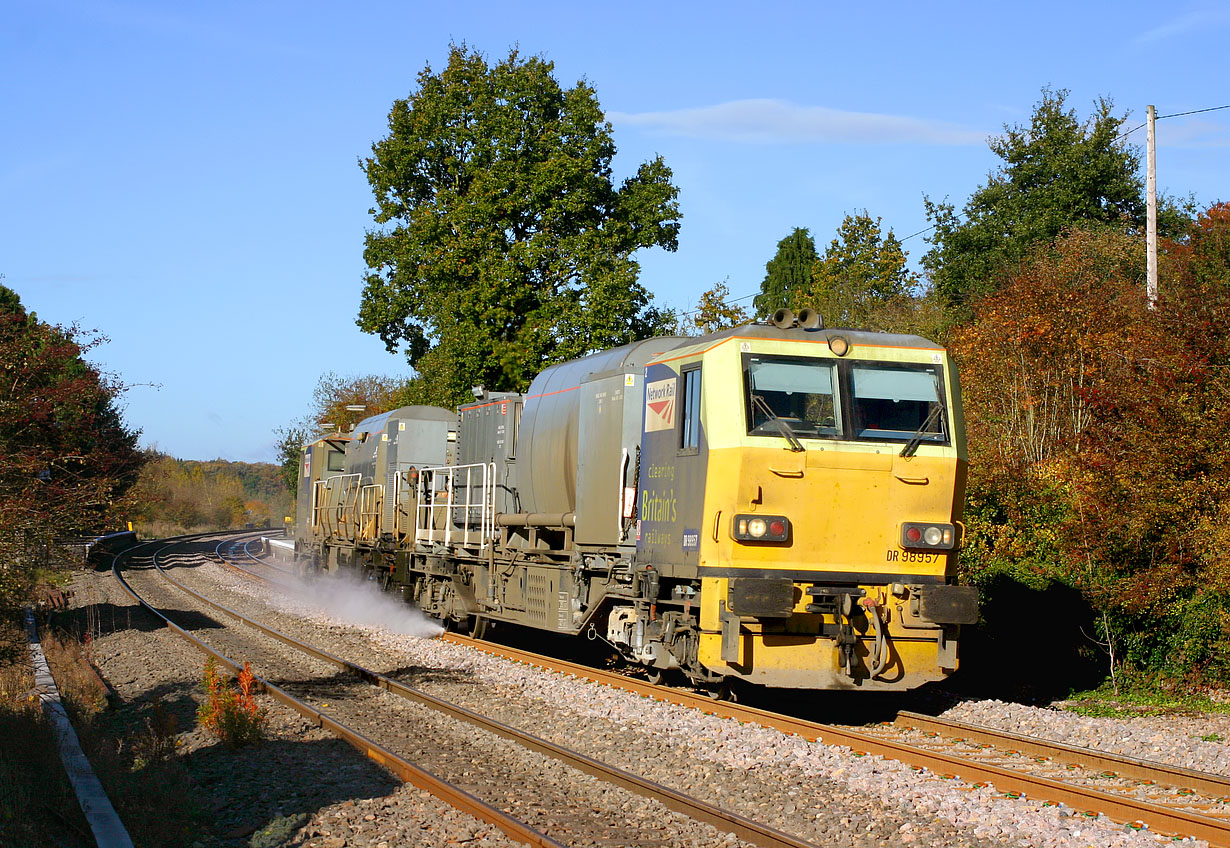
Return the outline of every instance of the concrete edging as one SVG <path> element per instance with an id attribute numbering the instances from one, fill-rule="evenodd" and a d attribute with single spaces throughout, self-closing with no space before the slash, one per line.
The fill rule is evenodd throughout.
<path id="1" fill-rule="evenodd" d="M 61 701 L 59 693 L 42 648 L 32 610 L 27 609 L 25 619 L 29 649 L 35 677 L 35 688 L 46 716 L 52 726 L 61 758 L 82 810 L 89 824 L 99 848 L 133 848 L 133 843 L 84 753 Z"/>

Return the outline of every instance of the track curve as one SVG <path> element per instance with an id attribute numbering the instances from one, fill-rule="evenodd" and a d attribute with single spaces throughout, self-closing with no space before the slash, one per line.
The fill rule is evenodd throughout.
<path id="1" fill-rule="evenodd" d="M 650 800 L 691 819 L 708 824 L 749 843 L 767 848 L 814 848 L 812 844 L 791 835 L 664 786 L 481 715 L 471 710 L 453 704 L 287 635 L 208 598 L 177 580 L 155 561 L 155 566 L 163 578 L 202 604 L 303 653 L 325 662 L 389 693 L 414 702 L 442 714 L 513 742 L 520 746 L 558 761 L 569 767 Z M 230 543 L 223 542 L 214 549 L 220 561 L 248 578 L 272 584 L 282 582 L 251 570 L 233 561 Z M 322 715 L 308 705 L 309 715 Z M 390 752 L 380 749 L 381 756 L 388 756 Z M 228 667 L 235 668 L 235 662 L 231 660 Z"/>
<path id="2" fill-rule="evenodd" d="M 561 844 L 491 805 L 406 760 L 262 677 L 256 677 L 259 690 L 357 748 L 369 758 L 390 770 L 402 780 L 425 790 L 454 807 L 493 825 L 512 838 L 530 845 L 545 848 L 564 848 Z M 215 534 L 199 534 L 193 536 L 145 543 L 120 554 L 113 565 L 113 574 L 127 593 L 146 610 L 164 622 L 165 626 L 236 675 L 242 668 L 242 663 L 220 653 L 171 619 L 135 591 L 123 574 L 123 568 L 140 549 L 148 548 L 157 568 L 157 553 L 192 540 L 198 540 Z"/>

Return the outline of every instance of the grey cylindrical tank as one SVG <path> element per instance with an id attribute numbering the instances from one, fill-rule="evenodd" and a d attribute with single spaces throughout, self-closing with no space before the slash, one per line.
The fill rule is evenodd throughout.
<path id="1" fill-rule="evenodd" d="M 581 397 L 580 386 L 599 375 L 636 374 L 635 395 L 639 398 L 643 392 L 643 377 L 646 363 L 668 350 L 693 340 L 679 337 L 655 337 L 547 368 L 535 378 L 526 394 L 517 440 L 516 481 L 520 513 L 571 513 L 577 509 L 578 430 Z M 587 439 L 587 450 L 610 451 L 617 457 L 623 447 L 619 432 L 609 434 L 610 444 L 596 444 Z"/>

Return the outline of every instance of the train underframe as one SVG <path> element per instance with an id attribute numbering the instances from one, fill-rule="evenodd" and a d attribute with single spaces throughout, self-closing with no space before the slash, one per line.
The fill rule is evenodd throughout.
<path id="1" fill-rule="evenodd" d="M 672 673 L 707 691 L 725 694 L 727 684 L 736 679 L 779 688 L 903 690 L 942 678 L 956 668 L 956 640 L 960 626 L 929 620 L 919 613 L 919 602 L 959 587 L 890 584 L 865 586 L 785 581 L 800 603 L 787 614 L 756 615 L 733 604 L 736 597 L 784 591 L 783 580 L 764 581 L 748 578 L 719 582 L 694 576 L 664 575 L 616 551 L 485 548 L 463 549 L 320 545 L 300 555 L 305 568 L 320 571 L 349 571 L 366 576 L 446 626 L 482 637 L 489 622 L 505 622 L 604 642 L 628 664 L 642 667 L 652 682 Z M 705 603 L 720 594 L 725 600 L 704 616 Z"/>

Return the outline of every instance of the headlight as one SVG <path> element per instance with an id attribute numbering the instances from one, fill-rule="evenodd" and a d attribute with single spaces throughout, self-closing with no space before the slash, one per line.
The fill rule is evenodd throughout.
<path id="1" fill-rule="evenodd" d="M 746 542 L 784 542 L 789 540 L 790 532 L 790 520 L 784 516 L 767 516 L 740 514 L 735 514 L 732 520 L 731 534 L 735 540 Z"/>
<path id="2" fill-rule="evenodd" d="M 903 523 L 901 526 L 900 543 L 903 548 L 920 550 L 951 550 L 956 547 L 957 537 L 955 526 L 951 524 Z"/>

